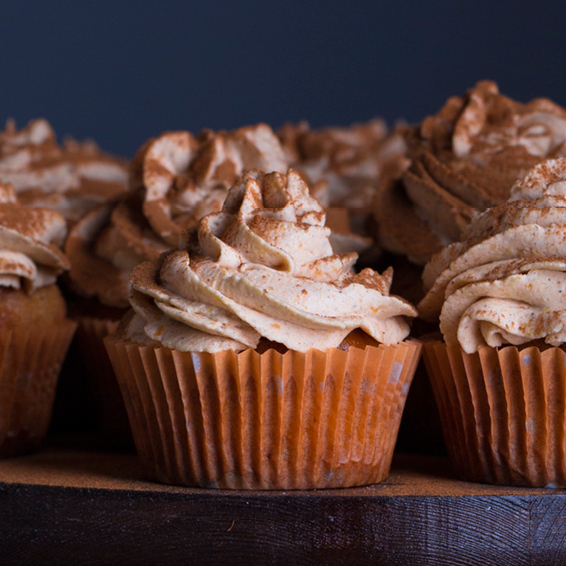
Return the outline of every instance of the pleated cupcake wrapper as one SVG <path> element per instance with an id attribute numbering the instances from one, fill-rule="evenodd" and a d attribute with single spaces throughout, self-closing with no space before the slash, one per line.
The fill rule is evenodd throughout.
<path id="1" fill-rule="evenodd" d="M 89 381 L 89 389 L 93 396 L 95 417 L 100 426 L 104 440 L 107 446 L 117 450 L 126 451 L 133 451 L 134 447 L 127 414 L 123 399 L 117 379 L 104 344 L 104 338 L 115 332 L 119 322 L 111 319 L 100 319 L 89 317 L 76 318 L 78 325 L 76 339 Z"/>
<path id="2" fill-rule="evenodd" d="M 76 322 L 65 320 L 55 326 L 31 326 L 0 330 L 0 457 L 8 457 L 23 454 L 35 448 L 45 436 L 51 417 L 57 381 L 62 363 L 76 328 Z"/>
<path id="3" fill-rule="evenodd" d="M 421 343 L 410 341 L 394 346 L 369 347 L 364 350 L 350 348 L 349 352 L 333 349 L 327 352 L 312 350 L 305 354 L 290 351 L 282 355 L 272 350 L 261 355 L 251 349 L 238 354 L 228 351 L 215 354 L 183 352 L 121 340 L 111 336 L 105 342 L 123 392 L 138 453 L 149 478 L 168 484 L 235 489 L 300 489 L 354 486 L 379 482 L 387 476 L 405 400 L 420 355 Z"/>
<path id="4" fill-rule="evenodd" d="M 467 354 L 458 347 L 449 347 L 440 342 L 425 343 L 423 354 L 439 410 L 447 447 L 455 472 L 462 479 L 492 484 L 526 486 L 555 486 L 566 487 L 566 362 L 564 350 L 558 348 L 549 348 L 543 351 L 533 346 L 519 350 L 512 346 L 496 349 L 487 347 L 474 354 Z"/>

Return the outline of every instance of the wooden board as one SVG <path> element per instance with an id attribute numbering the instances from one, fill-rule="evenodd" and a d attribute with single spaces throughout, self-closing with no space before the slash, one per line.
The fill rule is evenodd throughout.
<path id="1" fill-rule="evenodd" d="M 131 565 L 233 564 L 338 565 L 474 564 L 566 565 L 566 490 L 506 488 L 461 482 L 452 477 L 447 459 L 441 457 L 396 455 L 389 479 L 380 485 L 352 489 L 274 492 L 220 491 L 171 487 L 144 481 L 136 457 L 53 445 L 32 456 L 0 461 L 0 565 L 110 564 Z"/>

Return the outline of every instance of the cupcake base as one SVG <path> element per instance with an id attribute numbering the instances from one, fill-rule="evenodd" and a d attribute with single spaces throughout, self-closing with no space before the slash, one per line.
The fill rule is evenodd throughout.
<path id="1" fill-rule="evenodd" d="M 27 453 L 37 447 L 44 437 L 50 421 L 57 382 L 62 363 L 75 330 L 77 324 L 67 319 L 58 322 L 53 328 L 40 325 L 0 330 L 0 457 L 11 457 Z"/>
<path id="2" fill-rule="evenodd" d="M 566 353 L 560 348 L 541 349 L 533 346 L 520 349 L 510 346 L 499 349 L 486 347 L 474 354 L 467 354 L 458 346 L 447 346 L 439 341 L 424 344 L 424 358 L 440 413 L 447 448 L 456 474 L 462 479 L 491 484 L 542 487 L 566 487 Z"/>
<path id="3" fill-rule="evenodd" d="M 420 353 L 420 344 L 411 340 L 398 345 L 339 350 L 279 353 L 271 349 L 261 355 L 251 349 L 237 354 L 229 350 L 214 354 L 181 352 L 154 345 L 145 345 L 111 336 L 104 340 L 123 393 L 138 453 L 148 477 L 167 484 L 234 489 L 302 489 L 356 486 L 379 482 L 387 476 L 405 400 Z"/>

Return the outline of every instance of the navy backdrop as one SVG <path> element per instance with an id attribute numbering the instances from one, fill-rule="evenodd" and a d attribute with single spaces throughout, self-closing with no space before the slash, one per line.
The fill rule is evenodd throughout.
<path id="1" fill-rule="evenodd" d="M 497 80 L 503 93 L 522 101 L 544 95 L 566 106 L 566 8 L 564 2 L 487 1 L 459 2 L 443 0 L 412 1 L 351 0 L 344 2 L 309 0 L 286 0 L 275 3 L 256 0 L 147 1 L 113 0 L 84 1 L 2 0 L 0 4 L 0 121 L 13 116 L 20 127 L 33 117 L 47 117 L 60 137 L 68 133 L 79 139 L 93 137 L 105 149 L 131 157 L 144 140 L 167 129 L 231 128 L 263 120 L 276 127 L 287 121 L 306 119 L 314 126 L 351 123 L 382 115 L 390 124 L 400 117 L 412 123 L 437 110 L 448 96 L 461 93 L 481 78 Z"/>

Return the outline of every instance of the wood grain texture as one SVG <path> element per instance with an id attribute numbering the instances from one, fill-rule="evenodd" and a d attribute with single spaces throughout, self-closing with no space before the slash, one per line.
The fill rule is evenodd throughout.
<path id="1" fill-rule="evenodd" d="M 562 565 L 566 563 L 566 492 L 561 490 L 506 488 L 467 483 L 452 479 L 446 458 L 397 456 L 389 479 L 383 484 L 356 489 L 260 493 L 256 492 L 199 490 L 154 484 L 140 480 L 135 456 L 48 450 L 42 454 L 0 462 L 0 565 L 118 564 L 123 565 L 215 564 L 382 565 Z M 27 484 L 17 480 L 25 476 Z"/>

